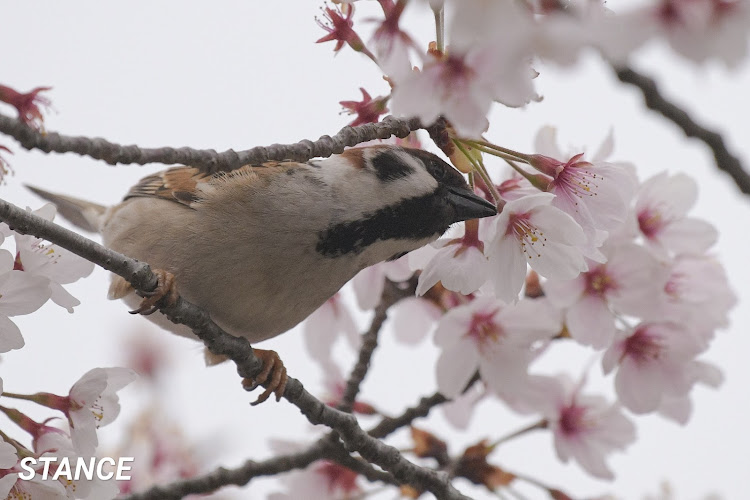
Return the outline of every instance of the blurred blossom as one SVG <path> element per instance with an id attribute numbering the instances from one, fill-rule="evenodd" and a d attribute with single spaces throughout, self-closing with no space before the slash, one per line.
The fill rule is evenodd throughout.
<path id="1" fill-rule="evenodd" d="M 619 331 L 614 342 L 604 354 L 602 364 L 605 373 L 609 373 L 616 369 L 615 384 L 618 398 L 626 408 L 635 413 L 648 413 L 656 410 L 665 395 L 676 397 L 685 396 L 695 383 L 696 357 L 708 347 L 699 336 L 676 324 L 664 322 L 660 323 L 641 323 L 631 331 Z"/>
<path id="2" fill-rule="evenodd" d="M 667 259 L 671 254 L 688 253 L 700 253 L 706 251 L 716 242 L 718 235 L 714 226 L 703 220 L 687 216 L 688 211 L 694 206 L 697 200 L 698 187 L 694 180 L 681 172 L 670 177 L 665 171 L 645 181 L 642 185 L 636 198 L 634 218 L 630 220 L 636 224 L 636 234 L 642 236 L 647 247 L 660 259 Z"/>
<path id="3" fill-rule="evenodd" d="M 528 366 L 534 357 L 533 344 L 540 341 L 547 341 L 560 332 L 561 324 L 560 314 L 543 299 L 537 300 L 525 299 L 512 306 L 491 297 L 484 296 L 450 310 L 442 318 L 435 333 L 435 343 L 443 350 L 437 362 L 437 382 L 439 391 L 448 398 L 454 398 L 461 393 L 477 370 L 487 386 L 503 398 L 524 390 Z"/>
<path id="4" fill-rule="evenodd" d="M 604 249 L 608 259 L 605 264 L 591 263 L 589 270 L 573 280 L 567 281 L 548 280 L 544 285 L 545 293 L 552 303 L 565 310 L 565 322 L 570 335 L 579 342 L 600 349 L 608 347 L 614 338 L 615 330 L 615 313 L 619 312 L 642 317 L 651 317 L 658 308 L 662 290 L 667 279 L 668 270 L 643 248 L 632 244 L 624 244 Z"/>
<path id="5" fill-rule="evenodd" d="M 386 279 L 398 283 L 408 280 L 413 275 L 413 271 L 409 267 L 409 263 L 407 255 L 393 261 L 383 262 L 368 267 L 359 272 L 351 281 L 359 309 L 366 310 L 374 309 L 380 302 L 384 288 Z"/>
<path id="6" fill-rule="evenodd" d="M 679 323 L 684 327 L 705 335 L 707 341 L 715 329 L 727 327 L 729 323 L 728 313 L 737 304 L 737 297 L 730 287 L 724 268 L 713 256 L 681 255 L 675 258 L 670 268 L 670 273 L 664 288 L 665 297 L 659 315 L 668 320 Z"/>
<path id="7" fill-rule="evenodd" d="M 324 366 L 332 363 L 331 356 L 333 345 L 340 334 L 343 334 L 353 348 L 357 348 L 360 341 L 358 330 L 350 311 L 342 300 L 340 292 L 334 295 L 323 304 L 306 319 L 303 326 L 305 345 L 310 355 Z"/>
<path id="8" fill-rule="evenodd" d="M 460 136 L 477 137 L 489 126 L 486 117 L 494 100 L 509 106 L 521 106 L 539 98 L 533 89 L 532 82 L 536 75 L 530 64 L 530 55 L 521 41 L 531 22 L 531 17 L 512 2 L 467 1 L 461 3 L 447 29 L 450 49 L 446 54 L 427 54 L 422 68 L 403 75 L 395 75 L 391 105 L 395 113 L 404 116 L 417 116 L 425 123 L 432 123 L 440 114 L 449 120 Z"/>
<path id="9" fill-rule="evenodd" d="M 573 458 L 588 472 L 596 477 L 604 479 L 613 479 L 614 475 L 607 465 L 606 460 L 607 456 L 616 450 L 623 450 L 636 439 L 635 426 L 623 413 L 618 404 L 609 404 L 602 396 L 589 396 L 581 394 L 582 382 L 576 386 L 566 375 L 555 377 L 535 377 L 533 383 L 536 400 L 532 404 L 548 421 L 548 425 L 553 434 L 554 445 L 558 456 L 564 463 Z"/>

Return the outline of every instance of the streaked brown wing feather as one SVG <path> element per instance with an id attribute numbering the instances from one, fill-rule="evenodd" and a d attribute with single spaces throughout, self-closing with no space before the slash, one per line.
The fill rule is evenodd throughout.
<path id="1" fill-rule="evenodd" d="M 247 177 L 271 175 L 274 170 L 280 168 L 284 169 L 295 168 L 306 165 L 295 162 L 287 161 L 271 161 L 258 166 L 247 165 L 229 172 L 221 172 L 213 174 L 207 174 L 194 167 L 183 166 L 171 168 L 167 170 L 145 177 L 129 190 L 124 199 L 139 197 L 154 197 L 176 202 L 192 208 L 193 204 L 201 200 L 201 194 L 200 185 L 218 180 L 226 181 L 233 177 Z"/>
<path id="2" fill-rule="evenodd" d="M 145 177 L 130 189 L 124 199 L 139 197 L 155 197 L 177 202 L 189 206 L 199 199 L 197 187 L 200 182 L 205 182 L 210 176 L 193 167 L 176 167 Z"/>

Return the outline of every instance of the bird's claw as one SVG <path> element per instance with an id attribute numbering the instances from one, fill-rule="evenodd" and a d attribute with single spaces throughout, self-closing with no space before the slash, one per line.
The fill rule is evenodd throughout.
<path id="1" fill-rule="evenodd" d="M 157 278 L 157 287 L 152 291 L 136 291 L 138 295 L 145 298 L 137 309 L 129 311 L 132 314 L 150 315 L 157 311 L 162 306 L 167 306 L 175 304 L 179 296 L 175 283 L 175 278 L 172 273 L 159 269 L 153 271 Z"/>
<path id="2" fill-rule="evenodd" d="M 243 386 L 246 390 L 251 391 L 262 385 L 267 389 L 251 404 L 254 406 L 266 401 L 271 394 L 275 394 L 278 402 L 284 393 L 288 379 L 286 369 L 277 353 L 271 350 L 254 349 L 254 353 L 262 362 L 263 367 L 260 373 L 253 379 L 243 379 Z"/>

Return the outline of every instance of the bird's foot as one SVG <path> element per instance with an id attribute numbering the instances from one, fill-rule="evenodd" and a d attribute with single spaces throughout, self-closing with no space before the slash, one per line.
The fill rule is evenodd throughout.
<path id="1" fill-rule="evenodd" d="M 251 404 L 254 406 L 264 402 L 272 394 L 276 394 L 276 400 L 279 401 L 284 393 L 288 379 L 286 369 L 277 353 L 271 350 L 254 349 L 253 351 L 257 357 L 261 360 L 263 366 L 261 372 L 253 379 L 245 378 L 242 382 L 243 386 L 247 391 L 251 391 L 262 385 L 267 389 Z"/>
<path id="2" fill-rule="evenodd" d="M 135 292 L 144 299 L 138 308 L 128 312 L 135 314 L 149 315 L 158 310 L 160 306 L 165 306 L 174 305 L 179 297 L 175 282 L 175 278 L 172 273 L 159 269 L 153 271 L 157 278 L 157 285 L 155 289 L 149 292 L 139 291 Z"/>

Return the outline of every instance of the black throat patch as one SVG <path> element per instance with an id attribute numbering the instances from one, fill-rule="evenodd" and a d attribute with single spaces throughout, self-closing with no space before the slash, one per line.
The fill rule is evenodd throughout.
<path id="1" fill-rule="evenodd" d="M 370 245 L 378 241 L 393 239 L 415 240 L 441 236 L 451 224 L 442 213 L 437 194 L 432 194 L 405 200 L 396 205 L 380 209 L 358 220 L 340 223 L 319 233 L 316 251 L 322 255 L 331 258 L 347 254 L 359 254 Z M 404 248 L 405 253 L 413 248 Z"/>

